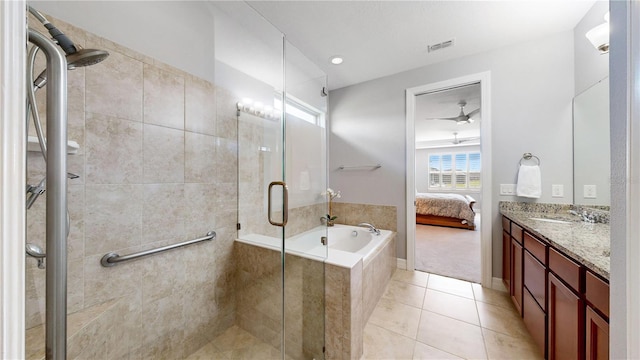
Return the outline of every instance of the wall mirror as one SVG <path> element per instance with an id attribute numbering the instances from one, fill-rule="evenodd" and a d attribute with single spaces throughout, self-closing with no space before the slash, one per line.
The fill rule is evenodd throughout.
<path id="1" fill-rule="evenodd" d="M 609 95 L 609 78 L 606 77 L 575 97 L 573 103 L 574 186 L 574 203 L 579 205 L 596 206 L 610 206 L 610 162 Z"/>

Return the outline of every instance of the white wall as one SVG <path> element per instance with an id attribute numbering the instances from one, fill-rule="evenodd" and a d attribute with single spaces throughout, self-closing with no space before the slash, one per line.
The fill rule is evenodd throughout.
<path id="1" fill-rule="evenodd" d="M 194 1 L 156 1 L 152 3 L 145 1 L 30 1 L 29 5 L 42 12 L 118 43 L 212 82 L 214 81 L 214 38 L 213 15 L 206 2 Z M 39 31 L 46 32 L 43 26 Z"/>
<path id="2" fill-rule="evenodd" d="M 485 71 L 491 71 L 492 118 L 482 120 L 492 122 L 492 170 L 492 188 L 494 209 L 490 215 L 493 225 L 493 259 L 501 259 L 501 234 L 498 206 L 500 200 L 523 200 L 518 198 L 498 195 L 499 183 L 515 183 L 518 163 L 523 153 L 530 152 L 540 158 L 543 181 L 543 193 L 539 202 L 549 203 L 554 202 L 571 203 L 571 198 L 551 198 L 551 184 L 564 184 L 565 194 L 572 194 L 572 147 L 571 101 L 574 94 L 573 31 L 568 31 L 534 41 L 425 67 L 332 91 L 330 97 L 331 136 L 330 141 L 330 185 L 335 189 L 342 190 L 342 202 L 391 205 L 398 208 L 398 257 L 406 257 L 405 170 L 405 89 Z M 369 164 L 380 162 L 383 168 L 372 172 L 342 172 L 334 170 L 340 165 Z M 500 260 L 493 262 L 493 276 L 500 276 Z"/>

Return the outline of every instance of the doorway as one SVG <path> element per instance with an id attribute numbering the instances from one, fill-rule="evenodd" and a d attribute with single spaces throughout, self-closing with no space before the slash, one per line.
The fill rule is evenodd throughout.
<path id="1" fill-rule="evenodd" d="M 407 270 L 422 270 L 479 282 L 484 286 L 491 287 L 492 281 L 491 248 L 491 184 L 490 99 L 490 73 L 486 72 L 406 89 L 407 160 Z M 449 239 L 474 238 L 468 234 L 477 235 L 478 246 L 476 271 L 480 272 L 472 280 L 462 276 L 455 276 L 455 268 L 450 269 L 427 267 L 418 259 L 426 253 L 441 259 L 461 252 L 448 246 Z M 423 215 L 417 213 L 417 206 L 421 206 L 424 192 L 437 194 L 440 198 L 447 194 L 459 193 L 454 197 L 478 202 L 470 206 L 478 215 L 485 213 L 486 217 L 470 215 L 474 220 L 440 215 L 423 220 Z M 432 118 L 445 119 L 436 121 L 443 124 L 438 126 L 432 121 L 431 138 L 419 138 L 422 127 L 415 120 L 426 116 L 421 109 L 423 100 L 431 100 L 432 108 L 439 108 L 436 103 L 451 102 L 453 97 L 460 97 L 466 90 L 469 100 L 462 104 L 457 98 L 458 115 L 433 112 Z M 426 245 L 417 239 L 426 237 L 439 239 L 443 249 L 450 249 L 449 255 L 435 254 L 434 243 Z M 472 130 L 473 126 L 463 128 L 471 122 L 459 116 L 481 119 L 481 126 L 475 125 L 476 130 Z M 471 161 L 479 162 L 484 170 L 477 175 L 469 165 Z M 456 174 L 456 158 L 458 162 L 457 169 L 467 168 L 465 173 Z M 479 92 L 474 101 L 469 90 Z M 456 189 L 456 176 L 458 181 L 460 188 Z M 460 261 L 450 258 L 448 263 Z M 469 187 L 473 188 L 474 197 L 469 191 Z M 432 266 L 436 261 L 428 261 Z M 460 190 L 464 183 L 465 191 Z M 417 148 L 428 149 L 423 151 Z"/>

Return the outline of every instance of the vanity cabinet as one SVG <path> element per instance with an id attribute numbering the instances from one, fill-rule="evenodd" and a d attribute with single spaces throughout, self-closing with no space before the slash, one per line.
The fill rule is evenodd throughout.
<path id="1" fill-rule="evenodd" d="M 579 359 L 600 360 L 609 358 L 609 285 L 607 280 L 592 272 L 584 266 L 547 241 L 524 229 L 507 217 L 503 217 L 503 281 L 509 290 L 512 301 L 541 352 L 548 359 Z"/>

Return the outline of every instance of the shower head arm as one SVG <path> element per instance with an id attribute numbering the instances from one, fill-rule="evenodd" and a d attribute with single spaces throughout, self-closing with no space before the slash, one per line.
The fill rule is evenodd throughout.
<path id="1" fill-rule="evenodd" d="M 38 11 L 32 7 L 28 5 L 28 11 L 33 14 L 35 18 L 39 20 L 49 32 L 50 35 L 56 40 L 58 45 L 62 48 L 67 55 L 75 53 L 77 49 L 73 42 L 63 33 L 52 24 Z"/>

